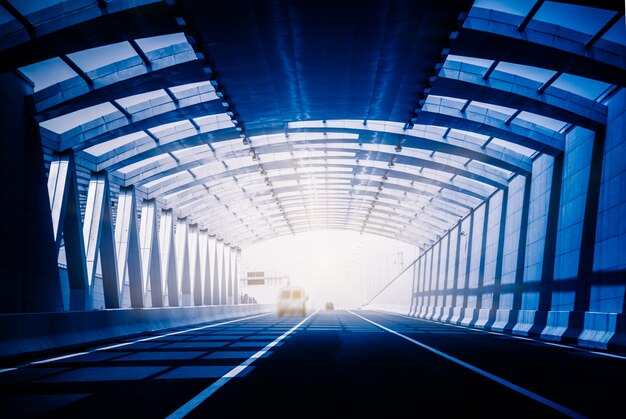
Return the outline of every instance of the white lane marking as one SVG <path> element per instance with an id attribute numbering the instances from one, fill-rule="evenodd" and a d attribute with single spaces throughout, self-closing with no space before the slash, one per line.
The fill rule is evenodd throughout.
<path id="1" fill-rule="evenodd" d="M 500 332 L 490 331 L 464 326 L 446 323 L 424 319 L 412 317 L 395 313 L 376 310 L 370 310 L 383 314 L 388 314 L 413 320 L 418 321 L 422 321 L 444 326 L 460 328 L 465 329 L 469 331 L 480 332 L 512 338 L 527 340 L 543 344 L 545 345 L 558 347 L 580 351 L 607 357 L 626 360 L 626 356 L 609 353 L 590 350 L 580 347 L 550 342 L 538 339 L 523 337 L 516 335 L 512 335 Z"/>
<path id="2" fill-rule="evenodd" d="M 400 333 L 379 324 L 355 313 L 349 310 L 346 311 L 386 331 L 404 339 L 459 365 L 464 367 L 498 383 L 519 393 L 547 406 L 568 416 L 576 418 L 585 418 L 585 416 L 568 408 L 517 385 L 488 372 L 463 361 Z"/>
<path id="3" fill-rule="evenodd" d="M 182 406 L 168 416 L 167 419 L 176 419 L 185 417 L 187 415 L 199 405 L 206 400 L 229 381 L 243 371 L 257 359 L 262 356 L 278 343 L 296 330 L 302 325 L 319 312 L 319 310 L 317 310 L 287 331 L 243 362 L 238 366 L 232 369 L 219 379 L 211 384 Z"/>
<path id="4" fill-rule="evenodd" d="M 31 365 L 42 364 L 65 359 L 74 357 L 87 354 L 90 352 L 80 352 L 78 353 L 74 353 L 66 355 L 42 360 L 38 361 L 31 362 Z"/>
<path id="5" fill-rule="evenodd" d="M 566 345 L 550 342 L 540 342 L 543 343 L 545 345 L 556 347 L 564 348 L 568 349 L 572 348 Z"/>
<path id="6" fill-rule="evenodd" d="M 535 339 L 524 337 L 516 335 L 510 335 L 510 337 L 520 340 L 531 341 L 535 341 Z"/>
<path id="7" fill-rule="evenodd" d="M 614 358 L 626 360 L 626 356 L 623 356 L 614 354 L 606 353 L 595 351 L 591 351 L 585 350 L 585 351 L 593 354 L 602 355 L 602 356 Z M 575 348 L 573 349 L 577 349 L 579 348 Z"/>
<path id="8" fill-rule="evenodd" d="M 132 342 L 128 342 L 117 344 L 112 345 L 104 347 L 97 348 L 92 351 L 101 351 L 113 349 L 121 347 L 130 345 L 138 342 L 139 341 L 136 341 Z"/>
<path id="9" fill-rule="evenodd" d="M 271 313 L 266 313 L 264 314 L 256 315 L 208 325 L 187 329 L 181 331 L 173 332 L 162 335 L 144 338 L 130 342 L 121 343 L 98 348 L 85 352 L 73 353 L 53 358 L 30 362 L 25 364 L 10 368 L 0 369 L 0 374 L 9 371 L 20 369 L 30 365 L 34 365 L 46 363 L 78 356 L 92 353 L 97 351 L 101 351 L 113 349 L 138 343 L 152 340 L 188 332 L 211 328 L 224 325 L 270 315 Z"/>

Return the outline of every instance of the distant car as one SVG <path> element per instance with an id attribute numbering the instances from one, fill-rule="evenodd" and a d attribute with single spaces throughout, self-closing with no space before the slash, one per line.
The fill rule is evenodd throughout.
<path id="1" fill-rule="evenodd" d="M 326 310 L 334 310 L 334 306 L 333 302 L 326 302 L 325 307 Z"/>
<path id="2" fill-rule="evenodd" d="M 299 314 L 305 317 L 306 313 L 306 302 L 308 298 L 303 288 L 299 287 L 283 287 L 279 293 L 277 308 L 278 315 L 281 316 L 288 314 Z"/>

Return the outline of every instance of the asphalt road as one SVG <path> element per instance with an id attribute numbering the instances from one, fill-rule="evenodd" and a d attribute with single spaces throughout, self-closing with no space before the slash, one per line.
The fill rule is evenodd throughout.
<path id="1" fill-rule="evenodd" d="M 626 389 L 626 356 L 589 351 L 369 311 L 337 311 L 318 311 L 306 318 L 296 316 L 279 318 L 273 314 L 227 322 L 190 326 L 76 351 L 0 367 L 0 411 L 3 418 L 40 416 L 49 417 L 255 417 L 358 417 L 562 417 L 567 416 L 624 417 Z"/>

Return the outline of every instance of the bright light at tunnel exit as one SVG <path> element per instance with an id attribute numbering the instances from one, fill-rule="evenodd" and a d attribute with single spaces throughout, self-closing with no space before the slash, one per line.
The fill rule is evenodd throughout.
<path id="1" fill-rule="evenodd" d="M 402 242 L 377 236 L 337 230 L 326 230 L 302 233 L 292 236 L 285 236 L 259 243 L 243 248 L 242 253 L 240 277 L 242 281 L 241 291 L 255 298 L 258 302 L 272 304 L 276 302 L 276 298 L 280 285 L 302 286 L 309 296 L 310 309 L 324 308 L 326 302 L 333 302 L 335 308 L 357 308 L 363 304 L 365 289 L 372 290 L 383 286 L 417 257 L 417 251 L 415 247 Z M 246 284 L 247 272 L 263 272 L 266 279 L 263 285 Z M 280 278 L 269 282 L 266 278 Z"/>

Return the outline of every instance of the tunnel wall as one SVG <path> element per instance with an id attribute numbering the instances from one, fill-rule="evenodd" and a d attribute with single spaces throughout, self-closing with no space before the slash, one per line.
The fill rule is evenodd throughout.
<path id="1" fill-rule="evenodd" d="M 26 95 L 32 92 L 32 88 L 14 72 L 0 73 L 0 222 L 2 263 L 0 263 L 0 312 L 61 311 L 63 307 L 53 234 L 42 149 L 35 122 L 28 118 Z"/>
<path id="2" fill-rule="evenodd" d="M 131 335 L 175 327 L 187 326 L 204 322 L 224 320 L 270 312 L 274 309 L 274 305 L 245 304 L 234 306 L 173 307 L 161 308 L 101 310 L 82 312 L 39 313 L 25 314 L 0 314 L 0 357 L 4 357 L 94 343 Z"/>
<path id="3" fill-rule="evenodd" d="M 530 176 L 517 175 L 506 190 L 499 191 L 473 210 L 454 227 L 424 251 L 414 263 L 414 269 L 406 271 L 366 306 L 416 317 L 556 341 L 564 341 L 597 348 L 625 347 L 626 343 L 625 301 L 626 271 L 626 92 L 622 89 L 607 102 L 608 114 L 606 129 L 600 128 L 595 132 L 579 127 L 572 128 L 566 135 L 565 152 L 555 156 L 541 154 L 534 159 Z M 411 299 L 400 297 L 401 292 L 410 293 Z"/>

